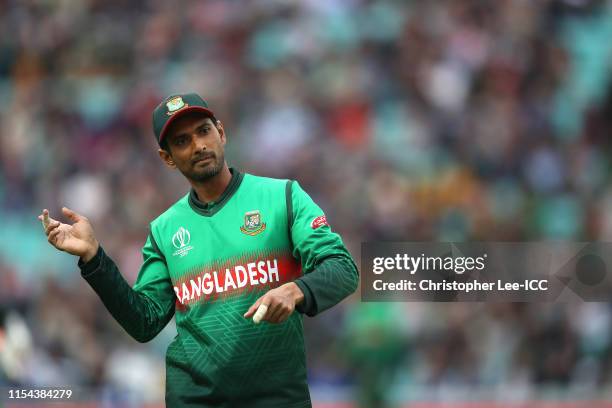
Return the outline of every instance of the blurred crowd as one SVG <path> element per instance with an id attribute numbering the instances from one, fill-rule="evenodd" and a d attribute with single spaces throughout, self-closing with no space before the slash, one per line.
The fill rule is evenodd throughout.
<path id="1" fill-rule="evenodd" d="M 258 175 L 296 179 L 322 208 L 358 262 L 361 242 L 381 240 L 463 241 L 612 240 L 612 1 L 602 0 L 415 0 L 411 1 L 355 0 L 167 1 L 159 0 L 7 0 L 0 4 L 0 385 L 72 385 L 94 399 L 142 404 L 163 402 L 164 351 L 175 332 L 172 324 L 154 341 L 144 346 L 129 338 L 113 320 L 79 274 L 75 259 L 49 247 L 36 217 L 44 207 L 56 217 L 64 204 L 91 219 L 99 239 L 129 282 L 135 281 L 149 222 L 189 190 L 187 182 L 160 162 L 151 126 L 151 111 L 162 98 L 174 92 L 196 91 L 207 99 L 228 132 L 227 159 L 231 166 Z M 515 398 L 597 399 L 612 395 L 612 310 L 609 304 L 361 304 L 357 293 L 340 306 L 306 322 L 310 382 L 316 401 L 354 400 L 366 407 L 380 407 L 400 401 Z"/>

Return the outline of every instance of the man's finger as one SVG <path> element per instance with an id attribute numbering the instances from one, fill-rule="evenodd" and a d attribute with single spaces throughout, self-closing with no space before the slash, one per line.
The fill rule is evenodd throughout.
<path id="1" fill-rule="evenodd" d="M 271 323 L 276 323 L 283 311 L 283 305 L 281 304 L 276 304 L 276 305 L 269 307 L 267 313 L 265 317 L 265 320 Z"/>
<path id="2" fill-rule="evenodd" d="M 291 311 L 285 307 L 281 307 L 278 314 L 275 314 L 274 319 L 274 323 L 281 323 L 283 322 L 291 315 L 292 311 Z"/>
<path id="3" fill-rule="evenodd" d="M 49 225 L 47 226 L 46 231 L 45 231 L 48 236 L 52 231 L 57 229 L 60 225 L 61 224 L 57 221 L 51 221 Z"/>
<path id="4" fill-rule="evenodd" d="M 82 218 L 79 214 L 72 210 L 66 207 L 63 207 L 62 210 L 63 214 L 69 219 L 74 222 L 77 222 L 81 220 Z"/>
<path id="5" fill-rule="evenodd" d="M 281 323 L 285 321 L 290 315 L 290 313 L 286 310 L 282 310 L 278 317 L 276 319 L 275 323 Z"/>
<path id="6" fill-rule="evenodd" d="M 253 317 L 253 321 L 255 324 L 259 324 L 265 317 L 268 310 L 268 305 L 262 303 L 258 308 Z"/>
<path id="7" fill-rule="evenodd" d="M 50 222 L 49 213 L 47 209 L 44 209 L 41 216 L 39 216 L 40 221 L 41 220 L 43 227 L 45 230 L 46 231 L 49 226 Z"/>
<path id="8" fill-rule="evenodd" d="M 263 299 L 263 295 L 262 297 L 258 298 L 255 303 L 251 306 L 243 316 L 246 318 L 249 318 L 254 314 L 261 303 Z"/>
<path id="9" fill-rule="evenodd" d="M 48 242 L 54 245 L 60 232 L 59 228 L 54 230 L 50 232 L 48 236 Z"/>

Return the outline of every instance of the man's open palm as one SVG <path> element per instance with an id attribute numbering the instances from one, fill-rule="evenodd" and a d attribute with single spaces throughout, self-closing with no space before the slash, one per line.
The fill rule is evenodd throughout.
<path id="1" fill-rule="evenodd" d="M 72 225 L 64 223 L 49 217 L 49 221 L 45 228 L 49 243 L 58 249 L 81 257 L 86 261 L 95 255 L 98 248 L 98 243 L 94 235 L 93 228 L 88 219 L 65 207 L 61 209 L 63 213 L 73 224 Z M 45 219 L 49 213 L 46 208 L 38 218 L 45 224 Z"/>

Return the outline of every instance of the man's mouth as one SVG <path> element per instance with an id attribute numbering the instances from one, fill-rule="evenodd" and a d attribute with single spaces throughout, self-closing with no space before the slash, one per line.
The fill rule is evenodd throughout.
<path id="1" fill-rule="evenodd" d="M 198 158 L 193 160 L 193 164 L 195 164 L 203 162 L 214 159 L 215 156 L 211 154 L 212 155 L 208 155 L 199 157 Z"/>

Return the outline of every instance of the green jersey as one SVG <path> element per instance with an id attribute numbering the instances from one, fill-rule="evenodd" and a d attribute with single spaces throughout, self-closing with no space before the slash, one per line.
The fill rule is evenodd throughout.
<path id="1" fill-rule="evenodd" d="M 94 259 L 81 267 L 83 276 L 100 296 L 117 321 L 136 339 L 143 342 L 152 339 L 175 316 L 178 334 L 168 348 L 166 358 L 166 404 L 170 407 L 311 407 L 306 377 L 302 314 L 314 315 L 334 305 L 356 289 L 358 279 L 357 270 L 340 237 L 331 230 L 322 211 L 295 181 L 273 179 L 238 173 L 232 169 L 232 180 L 217 202 L 201 203 L 192 190 L 150 224 L 151 230 L 143 250 L 144 261 L 134 287 L 129 287 L 113 263 L 101 249 Z M 304 293 L 304 301 L 283 324 L 256 324 L 242 316 L 256 300 L 270 289 L 294 281 Z"/>

